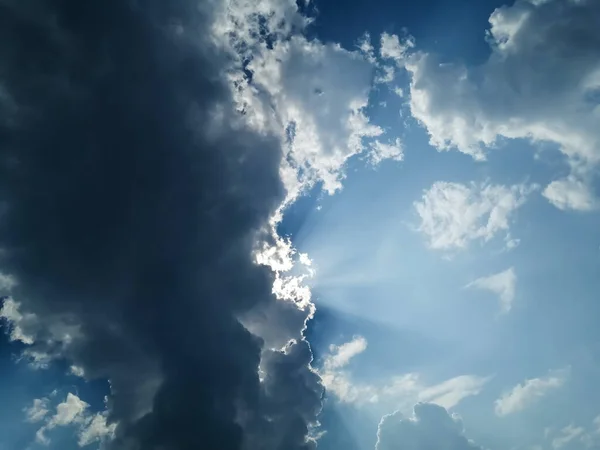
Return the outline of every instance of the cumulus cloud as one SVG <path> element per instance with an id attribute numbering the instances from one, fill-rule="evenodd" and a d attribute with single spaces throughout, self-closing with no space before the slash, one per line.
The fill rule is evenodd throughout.
<path id="1" fill-rule="evenodd" d="M 116 426 L 110 448 L 286 448 L 314 448 L 311 430 L 321 405 L 322 387 L 318 376 L 310 367 L 312 355 L 300 332 L 313 309 L 301 286 L 281 281 L 278 293 L 272 293 L 280 272 L 255 260 L 264 242 L 277 246 L 271 221 L 286 196 L 285 167 L 296 169 L 315 155 L 290 157 L 281 140 L 291 128 L 280 122 L 278 128 L 255 125 L 263 105 L 271 105 L 269 124 L 296 113 L 284 110 L 282 91 L 267 92 L 270 68 L 286 73 L 279 81 L 298 108 L 329 107 L 344 120 L 336 124 L 319 109 L 298 117 L 300 142 L 323 142 L 324 160 L 342 160 L 359 149 L 364 135 L 379 133 L 362 112 L 370 81 L 370 65 L 353 52 L 288 35 L 306 24 L 294 1 L 161 2 L 148 0 L 133 3 L 109 0 L 100 5 L 35 1 L 27 5 L 11 0 L 0 5 L 0 41 L 2 85 L 8 94 L 0 98 L 0 188 L 3 214 L 0 226 L 1 270 L 18 281 L 2 304 L 2 317 L 11 323 L 11 338 L 28 344 L 25 355 L 41 367 L 58 358 L 71 364 L 73 373 L 111 381 L 107 415 L 91 419 L 79 442 L 94 442 L 104 429 Z M 331 72 L 317 70 L 331 59 L 347 69 L 347 92 L 335 91 L 339 84 L 318 86 L 326 100 L 300 99 L 302 83 L 311 79 L 304 65 L 331 82 Z M 283 310 L 290 311 L 289 327 L 271 339 L 280 344 L 287 334 L 286 346 L 265 346 L 260 325 L 251 332 L 240 322 L 252 310 L 269 310 L 275 322 Z M 267 48 L 254 62 L 255 80 L 244 79 L 261 100 L 240 111 L 236 75 L 249 47 Z M 46 426 L 58 427 L 68 418 L 88 424 L 87 413 L 66 413 L 88 409 L 71 396 Z M 334 184 L 333 165 L 314 163 L 316 174 Z M 327 132 L 314 117 L 331 126 L 333 134 L 315 137 L 312 133 Z M 338 132 L 343 134 L 345 146 L 330 147 Z M 271 65 L 274 54 L 281 58 L 281 66 Z"/>
<path id="2" fill-rule="evenodd" d="M 553 205 L 562 210 L 589 211 L 597 208 L 598 202 L 594 193 L 589 185 L 573 176 L 551 182 L 542 192 L 543 196 L 549 200 Z"/>
<path id="3" fill-rule="evenodd" d="M 465 436 L 462 422 L 458 416 L 449 414 L 445 408 L 437 405 L 425 403 L 415 404 L 412 417 L 405 417 L 399 412 L 384 416 L 378 426 L 376 450 L 394 450 L 400 448 L 410 450 L 426 450 L 430 449 L 451 450 L 476 450 L 481 448 Z"/>
<path id="4" fill-rule="evenodd" d="M 51 440 L 48 434 L 54 429 L 60 427 L 76 427 L 79 447 L 83 447 L 93 443 L 104 443 L 110 441 L 115 433 L 116 423 L 108 424 L 106 412 L 90 413 L 89 409 L 90 405 L 82 400 L 76 394 L 68 393 L 64 401 L 56 405 L 54 414 L 48 417 L 50 398 L 35 399 L 32 407 L 25 410 L 28 422 L 39 422 L 43 420 L 43 425 L 36 431 L 36 443 L 43 445 L 49 445 Z"/>
<path id="5" fill-rule="evenodd" d="M 415 402 L 428 402 L 437 404 L 450 409 L 455 406 L 466 397 L 478 395 L 490 378 L 471 375 L 463 375 L 449 379 L 437 384 L 427 384 L 418 373 L 410 373 L 397 376 L 380 381 L 368 383 L 356 381 L 347 367 L 352 359 L 364 352 L 367 348 L 368 344 L 364 337 L 356 336 L 351 341 L 330 347 L 330 353 L 326 355 L 319 373 L 328 392 L 341 402 L 355 405 L 376 404 L 384 408 L 390 408 L 406 411 L 410 409 Z"/>
<path id="6" fill-rule="evenodd" d="M 551 371 L 547 376 L 525 380 L 523 383 L 518 384 L 503 394 L 495 402 L 495 411 L 497 416 L 504 416 L 518 412 L 527 408 L 555 389 L 560 388 L 566 381 L 568 374 L 568 369 L 560 369 L 562 370 Z"/>
<path id="7" fill-rule="evenodd" d="M 507 313 L 511 310 L 515 295 L 517 277 L 513 267 L 512 267 L 504 271 L 488 276 L 479 278 L 470 283 L 465 287 L 470 288 L 474 288 L 486 290 L 496 294 L 499 298 L 501 310 L 502 313 Z"/>
<path id="8" fill-rule="evenodd" d="M 449 250 L 466 248 L 471 241 L 478 240 L 485 242 L 489 241 L 500 232 L 508 233 L 511 219 L 514 212 L 524 204 L 528 195 L 534 190 L 536 186 L 515 185 L 510 187 L 485 183 L 480 184 L 472 183 L 468 185 L 458 183 L 441 181 L 433 184 L 423 195 L 421 200 L 414 203 L 414 207 L 421 220 L 418 230 L 427 237 L 429 246 L 434 249 Z"/>
<path id="9" fill-rule="evenodd" d="M 560 199 L 558 205 L 578 208 L 589 203 L 581 198 L 583 187 L 577 184 L 587 181 L 585 174 L 600 161 L 600 136 L 596 128 L 600 115 L 600 61 L 597 56 L 600 34 L 597 24 L 600 19 L 600 4 L 594 0 L 554 0 L 544 1 L 518 0 L 513 5 L 500 7 L 490 16 L 487 37 L 491 50 L 489 58 L 481 65 L 470 67 L 456 63 L 441 64 L 436 55 L 417 52 L 406 59 L 405 66 L 411 75 L 410 104 L 412 115 L 427 128 L 432 145 L 441 150 L 455 148 L 480 160 L 485 158 L 485 147 L 492 147 L 503 138 L 520 138 L 555 144 L 567 157 L 574 168 L 568 186 L 563 181 L 549 189 L 549 198 Z M 565 194 L 564 188 L 580 193 Z"/>

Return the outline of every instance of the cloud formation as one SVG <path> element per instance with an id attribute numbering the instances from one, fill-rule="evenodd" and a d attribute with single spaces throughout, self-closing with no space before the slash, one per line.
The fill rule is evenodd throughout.
<path id="1" fill-rule="evenodd" d="M 600 32 L 597 24 L 600 19 L 600 4 L 594 0 L 551 0 L 547 1 L 517 0 L 514 5 L 497 8 L 489 18 L 490 28 L 486 34 L 492 53 L 482 65 L 472 67 L 450 63 L 442 64 L 434 54 L 415 53 L 403 64 L 412 76 L 410 102 L 412 115 L 428 129 L 431 144 L 441 150 L 455 148 L 480 160 L 485 159 L 486 148 L 494 147 L 502 138 L 519 138 L 555 144 L 567 157 L 572 169 L 571 176 L 550 188 L 548 199 L 558 198 L 558 205 L 577 209 L 590 203 L 576 200 L 571 192 L 580 183 L 589 183 L 589 171 L 600 162 L 600 138 L 596 127 L 600 116 L 600 63 L 596 51 L 600 43 Z M 561 194 L 557 191 L 567 189 Z"/>
<path id="2" fill-rule="evenodd" d="M 271 9 L 289 19 L 289 30 L 302 23 L 292 2 L 190 2 L 182 0 L 125 2 L 110 0 L 98 4 L 74 2 L 21 2 L 10 0 L 0 4 L 1 85 L 8 95 L 0 97 L 0 190 L 3 217 L 0 224 L 1 270 L 18 282 L 3 303 L 2 316 L 12 324 L 11 337 L 28 345 L 24 355 L 40 366 L 64 359 L 88 379 L 109 379 L 111 388 L 106 422 L 93 418 L 80 441 L 95 441 L 104 428 L 116 425 L 110 449 L 146 448 L 305 449 L 315 446 L 308 433 L 321 406 L 322 385 L 310 365 L 312 353 L 300 334 L 310 308 L 302 309 L 298 327 L 288 330 L 291 339 L 284 349 L 263 348 L 263 341 L 239 322 L 248 311 L 280 301 L 272 292 L 276 274 L 254 258 L 264 241 L 273 244 L 270 221 L 286 195 L 280 176 L 282 153 L 279 136 L 253 127 L 248 116 L 236 110 L 227 75 L 235 62 L 211 33 L 232 18 L 241 20 L 260 9 L 269 18 Z M 70 396 L 45 426 L 50 429 L 81 416 L 86 405 Z"/>
<path id="3" fill-rule="evenodd" d="M 361 336 L 356 336 L 349 342 L 339 345 L 330 347 L 330 353 L 326 355 L 319 373 L 328 393 L 343 403 L 359 405 L 371 404 L 377 405 L 383 409 L 391 408 L 405 412 L 411 409 L 415 402 L 425 402 L 438 404 L 446 408 L 452 408 L 468 397 L 478 395 L 490 378 L 471 375 L 461 375 L 433 385 L 426 383 L 419 374 L 415 373 L 404 374 L 387 379 L 368 383 L 356 381 L 348 369 L 351 360 L 362 353 L 367 349 L 367 340 Z"/>
<path id="4" fill-rule="evenodd" d="M 395 450 L 400 448 L 408 450 L 427 450 L 431 449 L 448 450 L 476 450 L 482 448 L 464 436 L 464 432 L 462 422 L 457 416 L 451 415 L 442 406 L 426 403 L 419 403 L 414 406 L 414 411 L 412 417 L 405 417 L 399 412 L 384 416 L 379 423 L 377 434 L 376 450 Z"/>
<path id="5" fill-rule="evenodd" d="M 495 413 L 499 416 L 504 416 L 524 410 L 539 400 L 550 392 L 562 386 L 566 381 L 569 370 L 567 369 L 552 371 L 546 376 L 526 380 L 522 383 L 518 384 L 500 396 L 495 402 Z"/>
<path id="6" fill-rule="evenodd" d="M 479 278 L 467 284 L 466 288 L 475 288 L 489 291 L 495 294 L 499 297 L 501 312 L 503 313 L 507 313 L 511 310 L 515 295 L 517 277 L 513 267 L 512 267 L 504 271 L 488 276 Z"/>
<path id="7" fill-rule="evenodd" d="M 427 237 L 429 246 L 434 249 L 443 250 L 456 250 L 466 248 L 471 241 L 479 240 L 485 242 L 489 241 L 499 233 L 504 231 L 508 234 L 511 219 L 516 210 L 524 204 L 528 195 L 536 188 L 535 186 L 515 185 L 510 187 L 485 183 L 480 184 L 472 183 L 468 185 L 459 183 L 439 181 L 433 184 L 429 189 L 424 192 L 421 200 L 413 203 L 420 220 L 418 230 Z"/>

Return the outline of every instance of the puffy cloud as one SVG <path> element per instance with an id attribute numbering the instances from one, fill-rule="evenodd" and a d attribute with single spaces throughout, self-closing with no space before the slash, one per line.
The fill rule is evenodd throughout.
<path id="1" fill-rule="evenodd" d="M 568 369 L 563 369 L 550 372 L 547 376 L 529 379 L 515 386 L 503 394 L 495 402 L 495 411 L 498 416 L 504 416 L 518 412 L 528 407 L 550 392 L 560 387 L 565 383 L 568 373 Z"/>
<path id="2" fill-rule="evenodd" d="M 314 447 L 308 431 L 316 419 L 323 388 L 310 366 L 310 349 L 300 334 L 312 310 L 305 297 L 286 303 L 272 291 L 279 274 L 256 261 L 256 252 L 264 240 L 275 246 L 271 220 L 286 194 L 281 179 L 282 156 L 281 135 L 254 126 L 251 112 L 239 113 L 226 74 L 238 70 L 230 51 L 242 56 L 241 42 L 267 46 L 265 37 L 257 37 L 251 27 L 265 19 L 276 36 L 303 24 L 294 2 L 197 2 L 148 0 L 132 3 L 110 0 L 101 5 L 36 1 L 30 4 L 9 0 L 0 5 L 0 39 L 2 85 L 10 95 L 0 98 L 0 189 L 4 209 L 0 227 L 1 271 L 19 281 L 3 304 L 2 316 L 12 324 L 11 337 L 29 344 L 25 355 L 41 365 L 61 357 L 88 379 L 104 378 L 110 381 L 107 418 L 92 418 L 79 442 L 96 441 L 100 432 L 116 424 L 111 448 L 203 448 L 240 449 L 251 440 L 266 450 L 283 442 L 286 449 Z M 240 317 L 276 303 L 301 309 L 287 333 L 289 345 L 279 350 L 263 346 L 264 341 L 241 324 Z M 330 57 L 361 69 L 357 77 L 367 76 L 368 68 L 355 56 L 333 46 L 317 46 L 299 38 L 274 47 L 287 64 L 318 64 Z M 48 425 L 60 426 L 69 418 L 87 425 L 87 413 L 66 414 L 86 408 L 70 396 Z M 360 96 L 346 95 L 353 100 L 349 127 L 368 125 L 360 112 Z M 300 288 L 285 290 L 287 297 L 300 297 Z M 220 41 L 215 30 L 236 41 Z"/>
<path id="3" fill-rule="evenodd" d="M 386 144 L 381 142 L 378 140 L 374 141 L 371 146 L 371 152 L 370 154 L 373 164 L 378 164 L 384 160 L 389 160 L 402 161 L 404 157 L 403 145 L 400 139 L 396 139 L 394 142 Z"/>
<path id="4" fill-rule="evenodd" d="M 476 288 L 489 291 L 497 295 L 500 301 L 501 312 L 507 313 L 511 310 L 513 301 L 514 301 L 517 277 L 513 267 L 512 267 L 504 271 L 488 276 L 479 278 L 470 283 L 465 287 L 470 288 Z"/>
<path id="5" fill-rule="evenodd" d="M 600 116 L 600 61 L 597 56 L 600 34 L 597 24 L 600 19 L 600 4 L 594 0 L 554 0 L 544 1 L 518 0 L 512 5 L 496 9 L 489 19 L 490 28 L 487 34 L 492 53 L 483 64 L 473 67 L 450 63 L 441 63 L 434 54 L 416 53 L 406 60 L 405 66 L 412 76 L 410 105 L 413 116 L 427 128 L 432 144 L 441 150 L 455 148 L 478 159 L 485 159 L 484 147 L 492 147 L 502 138 L 523 138 L 538 142 L 549 142 L 558 146 L 576 168 L 571 175 L 578 180 L 569 182 L 572 191 L 578 183 L 585 181 L 585 173 L 600 161 L 600 136 L 596 127 Z M 564 194 L 558 196 L 563 207 L 587 205 Z M 549 193 L 566 187 L 563 182 L 551 188 Z"/>
<path id="6" fill-rule="evenodd" d="M 412 37 L 408 36 L 401 41 L 397 35 L 385 33 L 381 34 L 380 43 L 380 57 L 383 59 L 393 59 L 397 64 L 402 66 L 408 55 L 409 50 L 413 48 L 415 44 Z"/>
<path id="7" fill-rule="evenodd" d="M 593 191 L 589 185 L 573 176 L 551 182 L 542 192 L 543 196 L 547 198 L 553 205 L 562 210 L 590 211 L 598 207 L 598 202 Z"/>
<path id="8" fill-rule="evenodd" d="M 421 200 L 413 204 L 421 220 L 418 228 L 428 239 L 430 248 L 448 250 L 465 248 L 473 240 L 489 241 L 501 231 L 508 232 L 511 217 L 514 212 L 525 203 L 527 195 L 531 193 L 535 186 L 515 185 L 510 187 L 485 183 L 480 184 L 472 183 L 468 185 L 450 182 L 436 182 L 423 195 Z"/>
<path id="9" fill-rule="evenodd" d="M 415 404 L 412 417 L 405 418 L 399 411 L 383 417 L 378 426 L 376 450 L 394 450 L 398 449 L 419 450 L 437 449 L 442 450 L 476 450 L 482 448 L 464 436 L 462 421 L 456 415 L 451 415 L 441 406 L 425 403 Z"/>
<path id="10" fill-rule="evenodd" d="M 50 400 L 47 398 L 35 399 L 32 407 L 25 410 L 28 422 L 39 422 L 44 420 L 43 426 L 36 431 L 36 442 L 43 445 L 49 445 L 51 440 L 48 436 L 49 432 L 58 427 L 68 427 L 73 426 L 78 429 L 78 446 L 83 447 L 95 442 L 102 443 L 110 441 L 114 434 L 116 427 L 116 423 L 108 424 L 106 412 L 90 413 L 89 410 L 90 405 L 82 400 L 76 395 L 68 393 L 64 401 L 55 406 L 55 413 L 48 417 Z"/>
<path id="11" fill-rule="evenodd" d="M 353 404 L 374 404 L 404 411 L 410 409 L 415 402 L 431 402 L 450 409 L 455 406 L 466 397 L 478 395 L 490 378 L 471 375 L 463 375 L 432 385 L 426 384 L 419 374 L 411 373 L 393 377 L 382 382 L 372 383 L 356 382 L 346 368 L 352 359 L 364 352 L 367 348 L 367 340 L 360 336 L 355 336 L 350 342 L 335 346 L 331 346 L 330 353 L 326 355 L 319 373 L 328 392 L 341 402 Z"/>
<path id="12" fill-rule="evenodd" d="M 288 40 L 277 42 L 273 47 L 256 53 L 246 68 L 252 73 L 252 85 L 246 89 L 246 95 L 255 94 L 241 106 L 245 108 L 252 104 L 255 111 L 261 111 L 262 119 L 256 118 L 257 123 L 274 121 L 276 130 L 280 130 L 287 151 L 282 168 L 284 182 L 292 198 L 300 190 L 321 180 L 324 190 L 332 193 L 341 187 L 342 169 L 348 158 L 365 150 L 363 139 L 382 135 L 383 129 L 371 124 L 364 111 L 368 101 L 374 66 L 358 52 L 350 52 L 335 44 L 323 44 L 318 41 L 310 41 L 302 36 L 294 36 Z M 264 102 L 268 102 L 268 109 L 276 115 L 272 118 L 265 112 Z M 262 101 L 261 106 L 256 106 L 258 101 Z"/>

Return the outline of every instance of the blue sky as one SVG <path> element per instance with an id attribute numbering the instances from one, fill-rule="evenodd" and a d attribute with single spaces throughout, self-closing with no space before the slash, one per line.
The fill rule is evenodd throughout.
<path id="1" fill-rule="evenodd" d="M 193 318 L 149 322 L 148 329 L 127 321 L 132 308 L 95 309 L 102 299 L 89 303 L 39 301 L 41 293 L 77 295 L 97 292 L 65 288 L 52 278 L 88 272 L 79 269 L 34 277 L 16 260 L 0 268 L 4 339 L 0 344 L 0 450 L 93 448 L 124 449 L 123 435 L 135 439 L 145 413 L 159 424 L 189 423 L 169 410 L 187 395 L 177 396 L 168 388 L 180 382 L 202 402 L 209 397 L 184 383 L 204 377 L 190 348 L 207 346 L 206 358 L 227 362 L 215 378 L 227 378 L 243 364 L 253 365 L 252 344 L 236 347 L 238 334 L 218 330 L 223 316 L 209 316 L 222 308 L 260 341 L 260 372 L 254 367 L 260 394 L 274 404 L 258 406 L 235 390 L 243 444 L 226 448 L 289 450 L 313 447 L 331 450 L 448 449 L 574 450 L 600 447 L 600 394 L 596 388 L 600 367 L 600 304 L 600 207 L 597 171 L 600 160 L 600 37 L 596 25 L 600 10 L 594 0 L 438 1 L 411 2 L 318 0 L 299 8 L 296 2 L 222 0 L 205 11 L 212 39 L 200 45 L 227 56 L 218 72 L 229 95 L 207 108 L 198 132 L 209 144 L 226 135 L 233 147 L 259 136 L 255 149 L 274 147 L 282 162 L 275 164 L 246 149 L 237 160 L 242 167 L 211 181 L 236 198 L 205 206 L 219 221 L 206 248 L 212 248 L 221 227 L 259 229 L 251 255 L 272 274 L 273 295 L 264 291 L 264 274 L 239 270 L 246 262 L 231 263 L 222 255 L 204 264 L 222 272 L 200 276 L 200 286 L 224 275 L 219 288 L 202 290 L 220 306 L 200 307 L 198 326 L 216 331 L 197 334 Z M 303 447 L 290 444 L 292 418 L 266 437 L 255 416 L 274 414 L 280 418 L 294 410 L 302 419 Z M 157 318 L 186 311 L 187 303 L 156 299 Z M 134 303 L 144 322 L 154 311 L 151 301 Z M 210 339 L 223 340 L 216 348 L 236 348 L 225 357 L 215 357 Z M 176 35 L 199 40 L 188 25 L 177 28 Z M 176 229 L 177 218 L 161 220 L 155 229 Z M 183 341 L 181 354 L 195 363 L 178 363 L 173 348 Z M 164 253 L 170 262 L 169 240 L 146 258 Z M 21 288 L 22 280 L 31 280 L 49 290 Z M 229 254 L 238 255 L 233 238 L 224 235 Z M 281 183 L 283 195 L 266 182 L 270 175 Z M 196 261 L 185 247 L 177 254 L 182 261 Z M 85 289 L 107 282 L 94 274 Z M 248 290 L 270 301 L 228 299 L 252 297 Z M 119 289 L 139 282 L 117 278 Z M 165 274 L 187 273 L 178 263 Z M 96 330 L 94 321 L 106 322 L 105 335 Z M 188 448 L 175 436 L 173 450 Z M 107 345 L 98 360 L 87 356 Z M 0 245 L 12 249 L 10 232 Z M 129 272 L 145 273 L 143 261 Z"/>

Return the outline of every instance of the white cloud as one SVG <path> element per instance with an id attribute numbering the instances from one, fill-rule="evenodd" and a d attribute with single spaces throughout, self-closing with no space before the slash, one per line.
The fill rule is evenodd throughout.
<path id="1" fill-rule="evenodd" d="M 115 433 L 117 424 L 115 423 L 108 424 L 106 413 L 96 413 L 96 414 L 86 418 L 85 422 L 80 429 L 78 436 L 78 446 L 83 447 L 98 442 L 104 442 L 113 438 Z"/>
<path id="2" fill-rule="evenodd" d="M 560 430 L 559 436 L 555 437 L 552 441 L 552 447 L 555 449 L 559 449 L 563 447 L 572 441 L 581 436 L 582 436 L 585 431 L 584 427 L 576 427 L 572 425 L 569 425 Z"/>
<path id="3" fill-rule="evenodd" d="M 37 321 L 35 314 L 28 313 L 22 314 L 20 311 L 20 303 L 13 300 L 13 299 L 9 297 L 4 299 L 4 301 L 0 310 L 0 319 L 4 320 L 9 324 L 10 330 L 9 337 L 11 341 L 18 341 L 27 344 L 33 344 L 35 335 L 31 332 L 31 328 Z"/>
<path id="4" fill-rule="evenodd" d="M 499 297 L 501 309 L 502 313 L 507 313 L 511 310 L 513 301 L 514 301 L 517 278 L 516 273 L 512 267 L 504 271 L 485 277 L 478 278 L 466 286 L 468 288 L 476 288 L 489 291 L 495 294 Z"/>
<path id="5" fill-rule="evenodd" d="M 332 345 L 330 348 L 331 355 L 326 358 L 324 365 L 325 370 L 337 369 L 345 366 L 349 363 L 351 359 L 365 351 L 367 348 L 367 342 L 365 338 L 361 336 L 356 336 L 350 341 L 338 346 Z"/>
<path id="6" fill-rule="evenodd" d="M 516 185 L 509 187 L 485 183 L 481 184 L 472 183 L 468 185 L 457 183 L 440 181 L 433 184 L 431 188 L 424 192 L 421 200 L 413 204 L 421 220 L 418 228 L 428 239 L 430 248 L 446 250 L 466 248 L 472 240 L 490 241 L 497 233 L 503 231 L 508 232 L 511 217 L 514 212 L 525 203 L 527 195 L 531 193 L 535 186 Z"/>
<path id="7" fill-rule="evenodd" d="M 518 138 L 554 143 L 570 159 L 570 163 L 589 169 L 600 161 L 600 135 L 597 130 L 600 119 L 600 60 L 596 52 L 600 41 L 600 3 L 594 0 L 559 0 L 539 1 L 517 0 L 514 5 L 497 8 L 489 19 L 491 27 L 487 35 L 492 55 L 482 64 L 475 67 L 467 67 L 461 64 L 442 64 L 433 54 L 417 53 L 408 58 L 405 65 L 412 77 L 410 103 L 412 115 L 428 129 L 431 143 L 441 150 L 455 148 L 478 159 L 485 159 L 485 147 L 492 147 L 502 138 Z"/>
<path id="8" fill-rule="evenodd" d="M 402 40 L 396 35 L 390 34 L 384 32 L 381 36 L 380 41 L 380 57 L 383 59 L 392 59 L 401 67 L 408 55 L 409 50 L 415 46 L 413 37 L 408 36 Z"/>
<path id="9" fill-rule="evenodd" d="M 370 155 L 372 163 L 376 165 L 380 163 L 384 160 L 389 160 L 402 161 L 404 158 L 403 146 L 401 141 L 398 137 L 394 142 L 387 144 L 383 143 L 376 139 L 371 145 L 371 150 Z"/>
<path id="10" fill-rule="evenodd" d="M 412 417 L 407 418 L 398 412 L 384 416 L 379 423 L 377 434 L 376 450 L 430 450 L 434 449 L 455 450 L 477 450 L 482 448 L 465 437 L 462 422 L 458 416 L 450 414 L 441 406 L 425 403 L 415 405 Z"/>
<path id="11" fill-rule="evenodd" d="M 498 416 L 505 416 L 525 409 L 543 397 L 551 391 L 561 387 L 565 382 L 569 371 L 567 368 L 550 372 L 548 376 L 525 380 L 523 383 L 518 384 L 508 391 L 495 401 L 495 411 Z"/>
<path id="12" fill-rule="evenodd" d="M 49 445 L 51 441 L 47 433 L 58 427 L 67 427 L 74 426 L 77 430 L 78 446 L 83 447 L 96 442 L 104 442 L 113 438 L 117 426 L 115 423 L 107 424 L 107 411 L 95 413 L 88 412 L 90 405 L 74 394 L 68 393 L 64 401 L 56 405 L 54 414 L 49 416 L 49 398 L 35 399 L 31 407 L 25 409 L 28 422 L 37 422 L 44 421 L 43 425 L 36 431 L 36 443 L 43 445 Z"/>
<path id="13" fill-rule="evenodd" d="M 85 420 L 85 412 L 89 405 L 74 394 L 68 393 L 65 401 L 57 405 L 55 414 L 50 417 L 40 429 L 39 428 L 36 434 L 36 440 L 39 444 L 48 445 L 51 441 L 47 436 L 47 432 L 57 427 L 62 427 L 74 424 L 82 424 Z"/>
<path id="14" fill-rule="evenodd" d="M 590 211 L 598 207 L 598 202 L 588 183 L 587 184 L 572 175 L 571 176 L 551 182 L 543 191 L 543 196 L 547 198 L 553 205 L 562 210 Z"/>
<path id="15" fill-rule="evenodd" d="M 374 383 L 355 382 L 351 375 L 345 368 L 353 358 L 367 349 L 367 341 L 362 337 L 356 337 L 350 342 L 330 348 L 331 353 L 325 357 L 323 366 L 319 373 L 328 392 L 332 394 L 341 402 L 360 405 L 369 404 L 407 411 L 417 402 L 425 402 L 434 403 L 447 408 L 451 408 L 455 406 L 466 397 L 478 395 L 490 378 L 471 375 L 462 375 L 433 385 L 425 383 L 419 374 L 413 373 L 405 374 Z"/>
<path id="16" fill-rule="evenodd" d="M 45 418 L 49 412 L 49 400 L 46 398 L 39 399 L 34 399 L 32 406 L 24 409 L 26 416 L 27 423 L 28 422 L 34 423 L 39 422 Z"/>

